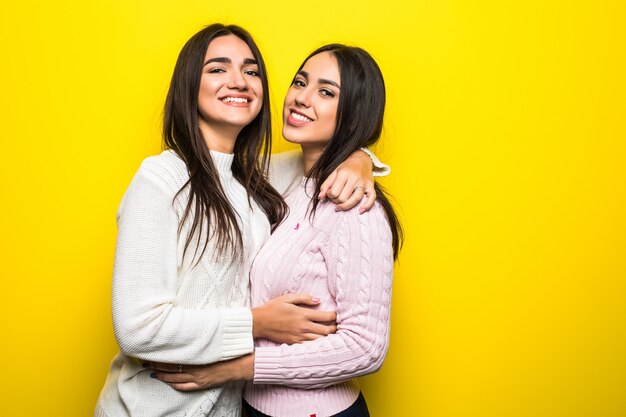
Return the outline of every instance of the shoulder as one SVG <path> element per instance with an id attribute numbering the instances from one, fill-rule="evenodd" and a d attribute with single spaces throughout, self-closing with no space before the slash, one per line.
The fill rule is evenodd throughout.
<path id="1" fill-rule="evenodd" d="M 135 180 L 141 179 L 146 180 L 156 185 L 168 194 L 175 194 L 185 185 L 189 178 L 187 167 L 183 160 L 172 150 L 164 150 L 161 154 L 149 157 L 144 160 L 139 168 L 135 177 Z"/>
<path id="2" fill-rule="evenodd" d="M 334 224 L 332 233 L 330 235 L 328 259 L 333 259 L 340 263 L 346 264 L 359 265 L 359 258 L 369 259 L 368 264 L 373 259 L 377 262 L 393 262 L 392 232 L 383 206 L 378 202 L 368 211 L 360 215 L 358 207 L 345 211 L 335 213 L 335 217 L 338 221 Z"/>
<path id="3" fill-rule="evenodd" d="M 316 214 L 316 220 L 319 213 L 320 221 L 316 223 L 319 227 L 337 237 L 341 235 L 340 231 L 345 232 L 357 233 L 367 229 L 379 231 L 383 233 L 389 229 L 389 223 L 383 206 L 377 200 L 371 209 L 363 214 L 359 214 L 359 210 L 360 204 L 349 210 L 335 212 L 335 204 L 329 201 L 326 201 L 319 204 Z"/>
<path id="4" fill-rule="evenodd" d="M 350 225 L 373 226 L 381 225 L 382 224 L 387 226 L 389 225 L 385 211 L 381 203 L 376 201 L 371 209 L 359 215 L 359 210 L 360 204 L 349 210 L 338 212 L 341 217 L 341 222 Z M 365 202 L 365 198 L 362 202 Z"/>

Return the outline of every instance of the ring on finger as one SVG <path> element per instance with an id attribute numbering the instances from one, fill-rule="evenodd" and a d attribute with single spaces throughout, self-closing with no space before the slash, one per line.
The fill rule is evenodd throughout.
<path id="1" fill-rule="evenodd" d="M 183 365 L 181 364 L 179 364 L 178 368 L 178 372 L 181 373 L 183 372 Z"/>
<path id="2" fill-rule="evenodd" d="M 366 187 L 363 185 L 358 185 L 354 187 L 354 191 L 357 191 L 359 189 L 363 191 L 365 194 Z"/>

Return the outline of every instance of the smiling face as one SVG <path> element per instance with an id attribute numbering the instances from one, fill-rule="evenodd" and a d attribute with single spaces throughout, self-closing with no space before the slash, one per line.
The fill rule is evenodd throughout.
<path id="1" fill-rule="evenodd" d="M 224 35 L 211 40 L 206 52 L 198 97 L 199 121 L 200 128 L 211 149 L 226 152 L 230 152 L 237 136 L 243 127 L 251 123 L 261 110 L 263 103 L 263 91 L 262 82 L 259 76 L 259 68 L 252 52 L 246 43 L 236 35 Z"/>
<path id="2" fill-rule="evenodd" d="M 318 151 L 322 151 L 331 138 L 335 129 L 340 90 L 340 74 L 336 58 L 329 52 L 322 52 L 311 57 L 297 74 L 285 97 L 283 113 L 283 137 L 290 142 L 302 144 L 303 149 L 315 147 Z"/>

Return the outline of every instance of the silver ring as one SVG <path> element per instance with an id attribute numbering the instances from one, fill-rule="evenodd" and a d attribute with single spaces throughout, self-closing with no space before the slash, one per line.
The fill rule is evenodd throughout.
<path id="1" fill-rule="evenodd" d="M 183 365 L 181 364 L 179 364 L 178 371 L 180 373 L 184 372 L 183 371 Z"/>
<path id="2" fill-rule="evenodd" d="M 356 187 L 355 185 L 354 191 L 359 190 L 357 189 L 361 189 L 365 194 L 365 191 L 366 187 L 362 185 L 357 185 Z"/>

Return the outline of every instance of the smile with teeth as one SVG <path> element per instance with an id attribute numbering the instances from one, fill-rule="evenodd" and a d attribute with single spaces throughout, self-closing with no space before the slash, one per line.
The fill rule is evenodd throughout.
<path id="1" fill-rule="evenodd" d="M 225 103 L 248 103 L 248 99 L 247 98 L 231 97 L 226 97 L 221 100 Z"/>
<path id="2" fill-rule="evenodd" d="M 297 120 L 307 122 L 312 122 L 313 120 L 303 115 L 292 111 L 290 114 L 290 116 Z"/>

